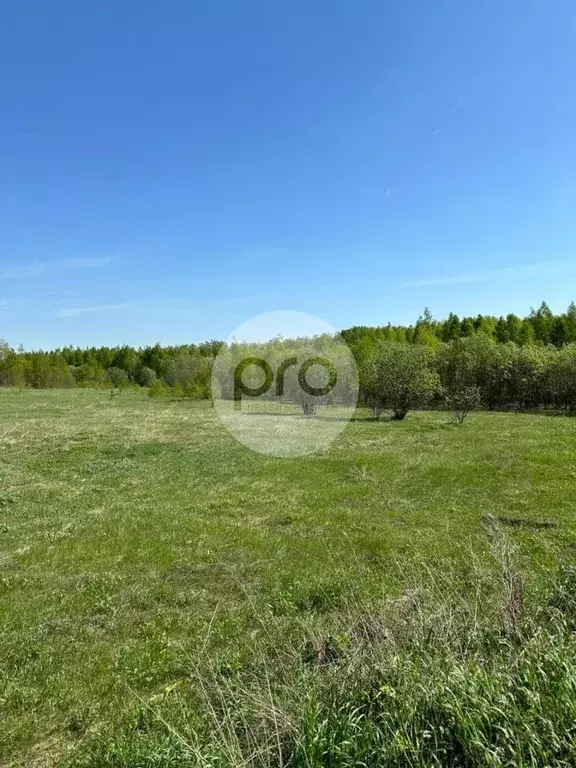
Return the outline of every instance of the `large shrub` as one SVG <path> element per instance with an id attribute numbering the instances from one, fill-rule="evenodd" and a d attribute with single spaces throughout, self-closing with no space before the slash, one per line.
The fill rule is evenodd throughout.
<path id="1" fill-rule="evenodd" d="M 410 410 L 427 405 L 440 390 L 440 379 L 433 367 L 433 353 L 427 346 L 381 342 L 376 349 L 374 357 L 364 368 L 364 389 L 368 402 L 377 413 L 385 409 L 391 409 L 395 419 L 402 420 Z"/>
<path id="2" fill-rule="evenodd" d="M 126 386 L 129 380 L 128 375 L 125 370 L 116 366 L 112 366 L 107 372 L 108 377 L 112 386 L 116 388 L 120 388 Z"/>

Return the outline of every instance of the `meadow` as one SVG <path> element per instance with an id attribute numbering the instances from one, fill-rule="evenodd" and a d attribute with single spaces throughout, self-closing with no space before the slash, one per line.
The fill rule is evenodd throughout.
<path id="1" fill-rule="evenodd" d="M 248 451 L 227 433 L 208 402 L 148 398 L 146 391 L 70 390 L 0 389 L 0 764 L 6 766 L 104 766 L 377 765 L 570 765 L 574 754 L 574 697 L 576 674 L 570 637 L 540 608 L 571 601 L 570 583 L 558 581 L 574 559 L 576 536 L 576 422 L 568 416 L 478 411 L 458 426 L 447 411 L 410 412 L 404 421 L 376 420 L 362 409 L 330 447 L 314 456 L 275 458 Z M 421 722 L 433 723 L 449 678 L 452 691 L 474 679 L 475 706 L 462 692 L 459 702 L 477 712 L 492 704 L 500 714 L 510 705 L 493 678 L 475 677 L 487 652 L 498 670 L 517 669 L 534 699 L 525 711 L 518 705 L 519 723 L 534 723 L 530 735 L 511 732 L 492 752 L 480 742 L 495 743 L 486 721 L 445 738 L 458 719 L 453 712 L 437 729 L 401 731 L 417 709 L 421 669 L 437 686 Z M 443 661 L 414 662 L 416 645 L 436 658 L 441 646 L 452 653 L 448 672 Z M 370 758 L 378 742 L 382 762 Z M 550 700 L 564 702 L 554 715 Z"/>

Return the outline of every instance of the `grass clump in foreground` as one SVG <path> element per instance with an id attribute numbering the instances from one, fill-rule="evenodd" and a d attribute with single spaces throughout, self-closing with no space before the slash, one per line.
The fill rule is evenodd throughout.
<path id="1" fill-rule="evenodd" d="M 162 702 L 140 700 L 131 722 L 113 736 L 98 735 L 70 763 L 74 768 L 100 766 L 131 768 L 150 766 L 205 766 L 209 768 L 319 768 L 353 766 L 515 766 L 568 766 L 576 764 L 576 569 L 561 571 L 548 597 L 526 611 L 522 577 L 515 567 L 511 545 L 494 518 L 488 524 L 498 571 L 476 574 L 474 582 L 455 588 L 453 579 L 442 579 L 429 573 L 425 584 L 396 600 L 368 606 L 357 602 L 339 606 L 340 623 L 329 636 L 315 636 L 275 655 L 273 643 L 259 660 L 238 671 L 214 665 L 197 666 L 179 690 L 167 690 Z M 273 629 L 273 616 L 260 617 Z"/>

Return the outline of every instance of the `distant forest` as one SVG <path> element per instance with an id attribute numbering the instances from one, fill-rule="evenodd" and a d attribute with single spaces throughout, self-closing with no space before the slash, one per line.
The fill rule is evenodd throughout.
<path id="1" fill-rule="evenodd" d="M 353 327 L 340 332 L 354 353 L 360 374 L 361 397 L 366 405 L 378 390 L 376 370 L 399 364 L 396 351 L 393 363 L 390 348 L 397 345 L 424 348 L 421 354 L 411 357 L 438 376 L 440 390 L 453 396 L 457 388 L 476 388 L 485 407 L 534 407 L 547 406 L 572 408 L 576 406 L 576 305 L 572 302 L 565 313 L 555 315 L 544 301 L 537 310 L 532 309 L 524 319 L 511 313 L 504 317 L 485 316 L 459 317 L 452 312 L 445 320 L 436 320 L 427 308 L 412 326 Z M 5 342 L 0 341 L 0 386 L 41 388 L 94 387 L 121 389 L 127 387 L 147 387 L 152 395 L 182 396 L 201 399 L 210 397 L 210 382 L 213 359 L 222 345 L 220 341 L 174 346 L 76 348 L 68 347 L 47 351 L 14 350 Z M 440 402 L 440 394 L 429 397 L 434 402 Z"/>

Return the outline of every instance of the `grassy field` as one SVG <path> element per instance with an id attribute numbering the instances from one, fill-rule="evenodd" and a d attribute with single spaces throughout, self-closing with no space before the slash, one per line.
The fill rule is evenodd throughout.
<path id="1" fill-rule="evenodd" d="M 111 398 L 107 391 L 0 391 L 0 597 L 1 601 L 0 758 L 1 765 L 45 766 L 67 764 L 126 766 L 228 764 L 223 756 L 201 757 L 181 728 L 197 728 L 206 711 L 202 681 L 217 673 L 231 689 L 218 688 L 220 700 L 233 700 L 237 675 L 260 677 L 280 660 L 298 675 L 314 674 L 349 648 L 354 611 L 368 615 L 376 606 L 414 593 L 423 584 L 439 584 L 458 595 L 476 591 L 480 574 L 499 570 L 490 524 L 503 531 L 523 582 L 523 600 L 537 602 L 553 580 L 558 566 L 573 561 L 576 538 L 576 422 L 568 417 L 507 413 L 476 413 L 460 427 L 444 412 L 410 413 L 404 422 L 374 421 L 361 411 L 329 449 L 309 457 L 278 459 L 253 453 L 230 438 L 207 403 L 155 400 L 133 391 Z M 267 716 L 275 719 L 274 680 L 265 682 L 271 703 Z M 301 764 L 352 765 L 354 761 L 324 762 Z"/>

